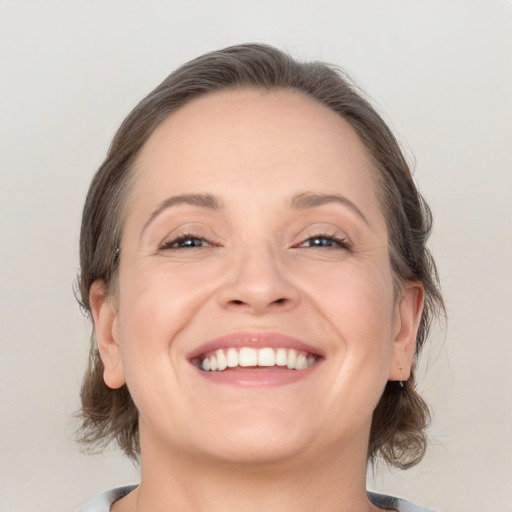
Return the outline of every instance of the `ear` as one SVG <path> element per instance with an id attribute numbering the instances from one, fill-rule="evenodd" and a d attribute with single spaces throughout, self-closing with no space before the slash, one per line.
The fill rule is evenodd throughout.
<path id="1" fill-rule="evenodd" d="M 113 389 L 120 388 L 125 382 L 124 373 L 122 363 L 118 332 L 118 319 L 117 314 L 107 295 L 105 283 L 102 281 L 96 281 L 91 285 L 89 296 L 98 346 L 100 354 L 104 367 L 104 371 L 103 378 L 106 385 Z"/>
<path id="2" fill-rule="evenodd" d="M 397 305 L 395 335 L 393 343 L 393 351 L 392 355 L 389 380 L 402 381 L 406 381 L 410 376 L 414 360 L 416 345 L 416 339 L 423 309 L 424 299 L 424 289 L 422 283 L 414 281 L 409 281 L 404 284 L 401 296 Z"/>

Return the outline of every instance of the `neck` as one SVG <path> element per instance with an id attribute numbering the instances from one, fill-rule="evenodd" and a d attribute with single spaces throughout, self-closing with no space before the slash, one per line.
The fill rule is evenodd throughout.
<path id="1" fill-rule="evenodd" d="M 174 452 L 163 458 L 162 448 L 151 443 L 145 444 L 141 439 L 142 451 L 141 484 L 135 491 L 112 507 L 112 512 L 260 512 L 264 510 L 271 512 L 311 512 L 361 512 L 377 509 L 370 504 L 366 495 L 366 451 L 367 441 L 349 443 L 345 450 L 332 450 L 322 454 L 315 453 L 314 457 L 302 454 L 283 461 L 259 463 L 250 462 L 242 463 L 226 462 L 194 455 L 189 452 Z"/>

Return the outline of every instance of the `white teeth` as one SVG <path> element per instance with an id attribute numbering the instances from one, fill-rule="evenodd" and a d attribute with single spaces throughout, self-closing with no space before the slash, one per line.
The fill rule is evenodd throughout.
<path id="1" fill-rule="evenodd" d="M 304 354 L 299 354 L 295 365 L 295 369 L 299 370 L 307 368 L 307 363 L 306 358 Z"/>
<path id="2" fill-rule="evenodd" d="M 256 349 L 245 347 L 240 349 L 239 354 L 239 366 L 246 367 L 253 366 L 257 366 L 257 362 L 258 358 Z"/>
<path id="3" fill-rule="evenodd" d="M 283 348 L 279 348 L 276 352 L 276 365 L 279 366 L 286 366 L 287 362 L 287 354 L 285 349 Z"/>
<path id="4" fill-rule="evenodd" d="M 275 349 L 268 347 L 257 349 L 250 347 L 242 347 L 239 349 L 231 347 L 226 350 L 219 349 L 209 355 L 202 360 L 200 364 L 201 369 L 205 371 L 222 371 L 227 368 L 244 367 L 273 367 L 275 366 L 286 367 L 291 370 L 302 370 L 310 367 L 317 361 L 316 357 L 310 354 L 292 349 L 279 348 Z"/>
<path id="5" fill-rule="evenodd" d="M 297 354 L 295 350 L 291 350 L 288 352 L 287 361 L 287 367 L 290 369 L 295 369 L 295 365 L 297 357 Z"/>
<path id="6" fill-rule="evenodd" d="M 227 359 L 222 350 L 217 350 L 216 353 L 217 362 L 219 371 L 226 369 L 227 365 Z"/>
<path id="7" fill-rule="evenodd" d="M 227 366 L 231 368 L 238 366 L 238 351 L 234 348 L 229 348 L 227 351 Z"/>
<path id="8" fill-rule="evenodd" d="M 275 353 L 273 349 L 271 348 L 264 348 L 259 350 L 258 357 L 258 366 L 264 366 L 268 367 L 275 366 Z"/>

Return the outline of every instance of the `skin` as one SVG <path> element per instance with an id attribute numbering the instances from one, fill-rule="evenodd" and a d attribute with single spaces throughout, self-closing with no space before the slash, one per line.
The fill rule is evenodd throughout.
<path id="1" fill-rule="evenodd" d="M 237 90 L 211 94 L 192 101 L 164 121 L 150 137 L 137 158 L 134 185 L 127 204 L 121 251 L 119 285 L 114 298 L 106 296 L 103 282 L 94 283 L 90 296 L 106 384 L 115 389 L 127 383 L 140 413 L 141 486 L 113 506 L 113 511 L 316 511 L 339 512 L 374 510 L 365 493 L 366 460 L 372 413 L 388 380 L 408 379 L 423 300 L 422 284 L 406 282 L 398 298 L 394 292 L 387 246 L 387 226 L 378 201 L 368 154 L 352 128 L 335 113 L 298 93 Z M 190 353 L 212 338 L 242 331 L 285 334 L 308 344 L 323 355 L 306 377 L 288 385 L 244 387 L 214 383 L 190 363 Z M 169 197 L 186 194 L 208 194 L 218 199 L 218 209 L 183 203 L 160 208 Z M 292 206 L 293 196 L 340 194 L 357 208 L 338 201 L 302 208 Z M 197 247 L 176 248 L 176 236 L 192 234 Z"/>

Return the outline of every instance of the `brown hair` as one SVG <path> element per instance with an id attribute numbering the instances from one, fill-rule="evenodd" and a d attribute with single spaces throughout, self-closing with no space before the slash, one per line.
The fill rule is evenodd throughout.
<path id="1" fill-rule="evenodd" d="M 407 163 L 393 134 L 360 90 L 338 68 L 319 62 L 301 63 L 269 45 L 245 44 L 206 54 L 187 63 L 171 74 L 133 109 L 117 131 L 104 162 L 94 177 L 88 193 L 83 213 L 80 242 L 81 272 L 79 278 L 80 305 L 90 315 L 89 291 L 93 281 L 102 280 L 111 292 L 115 291 L 125 198 L 130 187 L 131 170 L 140 149 L 156 128 L 165 118 L 191 100 L 214 91 L 243 87 L 293 90 L 312 98 L 336 112 L 350 124 L 365 145 L 373 162 L 380 202 L 386 219 L 389 238 L 389 252 L 396 290 L 407 280 L 420 281 L 425 288 L 425 302 L 417 338 L 416 357 L 420 353 L 434 318 L 444 311 L 435 264 L 426 246 L 431 227 L 431 212 L 415 186 Z M 429 408 L 415 390 L 414 376 L 402 387 L 396 382 L 388 382 L 373 416 L 369 449 L 369 461 L 380 456 L 391 465 L 406 468 L 420 462 L 426 447 L 425 430 L 429 421 Z M 126 385 L 119 389 L 109 389 L 103 381 L 103 368 L 93 332 L 89 363 L 82 386 L 82 419 L 81 440 L 92 445 L 105 445 L 114 439 L 126 454 L 135 459 L 139 457 L 138 414 Z"/>

